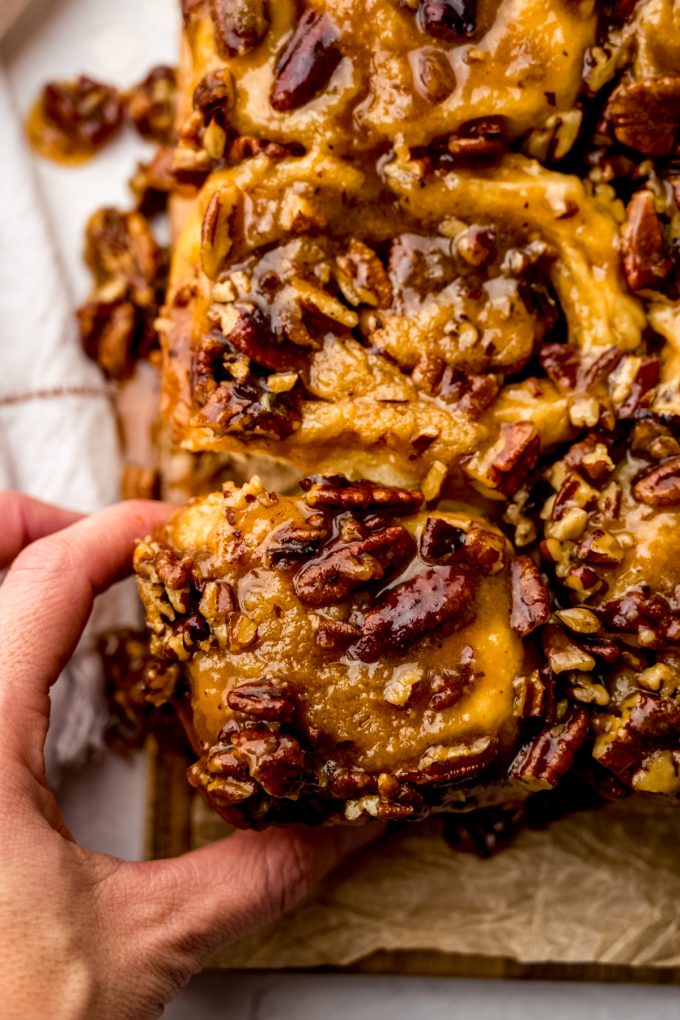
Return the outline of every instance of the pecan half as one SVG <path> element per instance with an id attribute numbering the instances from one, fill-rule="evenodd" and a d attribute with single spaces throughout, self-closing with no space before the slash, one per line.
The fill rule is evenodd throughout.
<path id="1" fill-rule="evenodd" d="M 258 681 L 247 681 L 232 689 L 227 696 L 227 703 L 230 709 L 261 720 L 290 722 L 295 714 L 296 704 L 296 695 L 294 687 L 287 682 L 265 677 Z"/>
<path id="2" fill-rule="evenodd" d="M 448 42 L 453 42 L 473 34 L 476 28 L 476 0 L 422 0 L 418 12 L 418 23 L 420 28 L 435 38 Z"/>
<path id="3" fill-rule="evenodd" d="M 615 135 L 619 142 L 649 156 L 666 156 L 672 151 L 680 122 L 680 76 L 668 75 L 654 78 L 647 78 L 636 82 L 620 84 L 611 95 L 605 111 L 605 117 L 612 125 Z"/>
<path id="4" fill-rule="evenodd" d="M 408 514 L 416 511 L 423 504 L 423 494 L 418 490 L 409 490 L 396 487 L 387 487 L 363 480 L 352 482 L 342 476 L 323 477 L 311 476 L 299 482 L 305 494 L 305 501 L 309 506 L 320 509 L 329 508 L 359 511 L 380 510 L 393 510 Z"/>
<path id="5" fill-rule="evenodd" d="M 653 507 L 663 507 L 680 505 L 680 457 L 673 457 L 642 475 L 635 483 L 633 487 L 633 495 L 637 501 Z"/>
<path id="6" fill-rule="evenodd" d="M 550 616 L 550 596 L 539 570 L 530 556 L 519 556 L 512 561 L 511 568 L 512 598 L 511 627 L 522 638 L 547 622 Z"/>
<path id="7" fill-rule="evenodd" d="M 177 79 L 176 70 L 172 67 L 160 65 L 153 68 L 147 75 L 142 82 L 134 87 L 128 99 L 128 113 L 140 135 L 144 138 L 162 145 L 171 144 L 175 134 Z"/>
<path id="8" fill-rule="evenodd" d="M 270 96 L 271 105 L 278 112 L 287 112 L 304 106 L 326 87 L 343 56 L 337 45 L 339 35 L 329 15 L 308 10 L 302 17 L 280 56 L 275 69 L 275 77 Z"/>
<path id="9" fill-rule="evenodd" d="M 399 770 L 396 774 L 398 779 L 403 779 L 417 786 L 428 785 L 450 784 L 462 780 L 484 768 L 492 759 L 496 749 L 496 742 L 491 737 L 480 737 L 473 741 L 450 746 L 436 745 L 430 748 L 421 757 L 416 768 Z"/>
<path id="10" fill-rule="evenodd" d="M 353 648 L 356 656 L 366 662 L 375 661 L 387 648 L 404 649 L 445 622 L 463 626 L 470 620 L 477 584 L 470 570 L 460 566 L 430 568 L 390 590 L 375 607 L 365 614 L 362 627 L 362 637 Z"/>
<path id="11" fill-rule="evenodd" d="M 415 544 L 408 532 L 400 526 L 394 526 L 374 532 L 364 539 L 347 543 L 341 540 L 332 543 L 322 557 L 302 567 L 294 576 L 293 585 L 296 594 L 301 601 L 311 606 L 323 606 L 343 601 L 355 588 L 363 587 L 373 581 L 382 579 L 388 571 L 396 569 L 412 556 Z"/>
<path id="12" fill-rule="evenodd" d="M 653 286 L 666 279 L 671 271 L 672 267 L 661 224 L 655 208 L 654 198 L 651 192 L 645 189 L 637 192 L 627 206 L 625 219 L 621 229 L 621 249 L 624 275 L 631 291 Z"/>
<path id="13" fill-rule="evenodd" d="M 529 742 L 522 747 L 510 767 L 509 776 L 528 784 L 533 789 L 552 789 L 572 766 L 575 754 L 585 741 L 589 730 L 589 715 L 585 709 L 579 707 L 573 709 L 565 719 L 554 726 L 544 728 Z"/>
<path id="14" fill-rule="evenodd" d="M 123 115 L 123 102 L 115 88 L 84 76 L 72 82 L 63 81 L 49 83 L 44 88 L 41 99 L 42 113 L 49 126 L 57 131 L 60 138 L 59 143 L 66 153 L 82 151 L 91 152 L 103 146 L 116 132 L 122 123 Z"/>

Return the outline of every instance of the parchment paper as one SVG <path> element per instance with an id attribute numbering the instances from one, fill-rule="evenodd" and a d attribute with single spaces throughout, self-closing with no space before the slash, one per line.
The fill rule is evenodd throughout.
<path id="1" fill-rule="evenodd" d="M 427 951 L 511 958 L 523 963 L 592 963 L 661 968 L 680 966 L 680 812 L 674 805 L 652 800 L 615 804 L 567 816 L 544 830 L 525 830 L 512 846 L 488 860 L 451 850 L 441 836 L 438 821 L 403 827 L 329 878 L 317 897 L 269 928 L 228 948 L 215 961 L 215 967 L 270 969 L 347 966 L 380 950 Z M 193 804 L 192 841 L 197 846 L 224 835 L 228 830 L 198 796 Z"/>

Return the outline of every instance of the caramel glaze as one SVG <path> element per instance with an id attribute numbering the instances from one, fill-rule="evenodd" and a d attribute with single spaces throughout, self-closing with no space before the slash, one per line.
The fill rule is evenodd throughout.
<path id="1" fill-rule="evenodd" d="M 470 34 L 447 41 L 424 30 L 413 9 L 390 0 L 309 0 L 304 9 L 330 17 L 341 57 L 325 88 L 299 108 L 278 112 L 269 101 L 277 62 L 299 19 L 299 5 L 293 0 L 279 0 L 269 5 L 271 24 L 261 41 L 244 55 L 222 58 L 207 3 L 195 5 L 187 23 L 194 88 L 207 72 L 226 66 L 234 76 L 238 89 L 231 122 L 237 133 L 283 141 L 294 139 L 307 147 L 327 148 L 339 154 L 361 147 L 373 148 L 382 141 L 412 146 L 426 144 L 476 118 L 501 117 L 511 138 L 542 124 L 557 111 L 571 108 L 580 90 L 585 50 L 594 42 L 596 22 L 595 4 L 590 0 L 573 3 L 549 0 L 478 0 L 475 27 Z"/>
<path id="2" fill-rule="evenodd" d="M 225 498 L 218 492 L 193 503 L 171 520 L 161 539 L 180 556 L 191 555 L 196 581 L 219 578 L 233 586 L 242 616 L 257 626 L 257 637 L 244 649 L 217 634 L 209 649 L 197 649 L 188 662 L 195 727 L 200 739 L 210 745 L 232 713 L 226 703 L 226 693 L 243 681 L 259 679 L 264 674 L 293 682 L 302 691 L 304 728 L 337 745 L 351 744 L 354 763 L 375 772 L 415 764 L 433 743 L 453 744 L 483 736 L 497 737 L 506 747 L 516 728 L 512 710 L 514 679 L 522 669 L 522 644 L 509 628 L 510 606 L 507 568 L 483 580 L 469 609 L 471 618 L 464 626 L 443 627 L 411 647 L 385 653 L 373 662 L 362 662 L 351 650 L 341 654 L 322 649 L 315 640 L 321 618 L 348 619 L 361 602 L 342 603 L 312 611 L 296 596 L 291 582 L 296 568 L 274 569 L 268 565 L 268 548 L 282 527 L 302 526 L 311 514 L 303 500 L 280 496 L 270 507 L 257 499 L 259 484 L 255 481 Z M 439 713 L 427 708 L 427 698 L 416 696 L 401 708 L 385 700 L 386 687 L 399 684 L 399 677 L 440 671 L 459 661 L 463 649 L 470 644 L 475 650 L 475 673 L 479 675 L 470 690 L 453 706 Z M 428 517 L 436 516 L 464 530 L 482 521 L 467 514 L 439 512 L 394 518 L 417 542 Z M 370 600 L 375 603 L 388 591 L 429 567 L 418 555 L 384 585 L 374 585 Z"/>
<path id="3" fill-rule="evenodd" d="M 588 195 L 577 178 L 554 174 L 519 156 L 509 156 L 491 170 L 437 172 L 422 178 L 418 160 L 387 160 L 379 174 L 317 153 L 276 162 L 263 155 L 209 178 L 176 245 L 168 305 L 161 327 L 164 355 L 164 415 L 178 443 L 188 450 L 263 452 L 298 464 L 302 471 L 339 469 L 389 482 L 418 483 L 435 460 L 446 464 L 459 493 L 468 482 L 460 467 L 465 457 L 493 446 L 504 423 L 532 421 L 544 449 L 572 437 L 569 408 L 583 393 L 565 397 L 536 368 L 534 353 L 549 336 L 552 295 L 558 297 L 572 346 L 593 359 L 608 345 L 632 350 L 639 342 L 644 319 L 639 304 L 624 291 L 616 254 L 614 208 Z M 196 353 L 212 330 L 228 336 L 229 305 L 258 304 L 272 317 L 272 348 L 283 334 L 276 321 L 320 298 L 331 295 L 325 325 L 308 347 L 286 344 L 292 360 L 282 368 L 298 372 L 301 418 L 281 437 L 206 422 L 203 407 L 207 393 L 196 393 Z M 390 294 L 387 299 L 343 294 L 333 275 L 337 262 L 357 238 L 388 263 Z M 438 360 L 452 370 L 494 377 L 496 389 L 481 407 L 453 401 L 428 387 L 427 364 Z M 214 201 L 221 202 L 232 240 L 213 280 L 200 267 L 206 241 L 201 225 Z M 461 255 L 467 238 L 485 230 L 493 237 L 493 255 L 470 267 Z M 404 243 L 412 271 L 420 251 L 426 269 L 414 284 L 385 253 Z M 259 284 L 266 270 L 283 284 L 272 294 Z M 513 257 L 527 260 L 518 277 L 509 268 Z"/>
<path id="4" fill-rule="evenodd" d="M 290 685 L 295 693 L 295 734 L 306 753 L 309 784 L 318 786 L 323 769 L 347 768 L 375 778 L 384 773 L 403 778 L 468 757 L 471 766 L 447 782 L 455 786 L 492 764 L 502 774 L 516 747 L 519 725 L 516 706 L 516 678 L 522 674 L 528 652 L 510 626 L 510 548 L 501 534 L 467 511 L 384 511 L 378 524 L 370 524 L 376 513 L 337 511 L 319 551 L 280 557 L 291 534 L 319 526 L 320 515 L 304 497 L 276 497 L 256 479 L 237 490 L 232 486 L 195 501 L 176 514 L 158 536 L 139 545 L 134 562 L 152 635 L 152 651 L 162 658 L 182 662 L 190 685 L 194 735 L 207 751 L 219 744 L 224 727 L 245 717 L 228 706 L 229 694 L 247 682 Z M 366 559 L 359 557 L 349 592 L 327 592 L 332 579 L 304 588 L 304 581 L 337 543 L 363 519 L 369 528 L 389 528 L 400 534 L 402 552 L 381 579 L 371 580 Z M 441 561 L 422 553 L 424 526 L 435 518 L 489 543 L 490 557 L 484 569 L 469 562 L 458 576 L 458 560 L 440 551 Z M 192 579 L 183 581 L 197 596 L 164 590 L 160 562 L 169 551 L 175 561 L 190 557 Z M 199 613 L 210 625 L 209 632 L 188 645 L 177 607 L 183 598 L 199 598 Z M 455 607 L 423 625 L 423 614 L 432 611 L 440 583 L 454 599 Z M 234 593 L 228 617 L 215 612 L 214 580 Z M 352 635 L 335 646 L 323 633 L 335 624 L 349 628 Z M 459 690 L 438 702 L 432 693 L 458 674 Z M 388 606 L 374 640 L 375 612 L 382 605 Z M 416 579 L 423 591 L 412 597 L 409 589 Z M 454 593 L 457 582 L 466 586 L 461 599 Z"/>

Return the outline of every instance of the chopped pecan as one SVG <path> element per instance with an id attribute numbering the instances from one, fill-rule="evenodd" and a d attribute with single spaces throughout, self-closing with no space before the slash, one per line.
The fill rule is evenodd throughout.
<path id="1" fill-rule="evenodd" d="M 575 754 L 585 741 L 589 730 L 589 714 L 583 707 L 577 707 L 572 709 L 568 716 L 556 725 L 544 728 L 530 741 L 521 748 L 509 769 L 509 776 L 528 784 L 534 789 L 553 789 L 573 764 Z"/>
<path id="2" fill-rule="evenodd" d="M 238 136 L 232 142 L 229 148 L 228 159 L 231 164 L 237 164 L 263 154 L 273 160 L 278 160 L 293 156 L 301 156 L 305 150 L 298 144 L 291 142 L 285 144 L 251 136 Z"/>
<path id="3" fill-rule="evenodd" d="M 117 380 L 123 379 L 132 374 L 137 357 L 137 346 L 139 322 L 136 307 L 130 302 L 109 302 L 91 301 L 77 310 L 77 316 L 82 346 L 86 355 L 97 362 L 108 377 Z"/>
<path id="4" fill-rule="evenodd" d="M 392 286 L 384 265 L 373 249 L 354 237 L 350 242 L 347 251 L 336 259 L 338 283 L 344 295 L 351 304 L 358 305 L 363 303 L 374 307 L 385 308 L 390 306 L 392 299 Z"/>
<path id="5" fill-rule="evenodd" d="M 499 572 L 505 565 L 506 560 L 507 544 L 503 536 L 497 533 L 473 523 L 466 535 L 464 551 L 466 559 L 486 574 L 494 574 Z"/>
<path id="6" fill-rule="evenodd" d="M 476 0 L 422 0 L 418 12 L 418 22 L 421 29 L 435 38 L 448 42 L 453 42 L 471 35 L 476 31 Z"/>
<path id="7" fill-rule="evenodd" d="M 273 330 L 270 318 L 264 309 L 252 302 L 243 301 L 227 307 L 220 318 L 221 327 L 228 342 L 254 362 L 276 372 L 301 370 L 306 360 L 305 351 L 288 341 L 279 339 Z"/>
<path id="8" fill-rule="evenodd" d="M 420 537 L 419 549 L 420 555 L 427 563 L 449 563 L 465 544 L 466 535 L 463 530 L 439 517 L 429 517 L 426 522 Z"/>
<path id="9" fill-rule="evenodd" d="M 262 41 L 269 30 L 270 20 L 267 0 L 211 0 L 211 13 L 215 34 L 216 47 L 221 56 L 226 57 L 242 56 L 256 48 Z"/>
<path id="10" fill-rule="evenodd" d="M 199 82 L 194 91 L 192 101 L 194 110 L 200 113 L 205 127 L 214 121 L 224 125 L 235 101 L 235 85 L 233 76 L 227 68 L 218 68 L 207 73 Z"/>
<path id="11" fill-rule="evenodd" d="M 305 502 L 311 507 L 321 509 L 342 509 L 358 511 L 389 510 L 399 511 L 406 514 L 415 512 L 423 503 L 423 494 L 418 490 L 409 490 L 396 487 L 383 486 L 367 481 L 350 481 L 342 476 L 323 477 L 319 476 L 310 476 L 299 483 L 305 494 Z"/>
<path id="12" fill-rule="evenodd" d="M 501 427 L 501 436 L 497 443 L 485 454 L 480 457 L 475 456 L 464 468 L 472 480 L 479 479 L 485 487 L 498 491 L 508 497 L 515 495 L 522 486 L 536 464 L 540 449 L 540 440 L 534 425 L 529 422 L 518 422 L 513 424 L 504 423 Z"/>
<path id="13" fill-rule="evenodd" d="M 551 517 L 553 521 L 561 521 L 570 510 L 576 509 L 588 512 L 596 507 L 598 499 L 598 491 L 593 489 L 578 473 L 574 472 L 567 475 L 558 492 L 552 507 Z"/>
<path id="14" fill-rule="evenodd" d="M 640 190 L 633 197 L 626 208 L 626 217 L 621 228 L 621 248 L 624 274 L 630 290 L 637 290 L 655 285 L 667 278 L 672 267 L 661 224 L 655 208 L 654 196 L 647 190 Z"/>
<path id="15" fill-rule="evenodd" d="M 592 528 L 584 536 L 577 548 L 575 554 L 577 558 L 593 566 L 610 567 L 617 566 L 623 559 L 625 552 L 613 534 L 606 532 L 601 528 Z"/>
<path id="16" fill-rule="evenodd" d="M 645 692 L 637 692 L 623 703 L 620 717 L 611 717 L 610 730 L 598 738 L 594 753 L 600 764 L 621 777 L 630 769 L 638 765 L 645 751 L 668 742 L 676 746 L 680 728 L 680 706 L 669 699 Z"/>
<path id="17" fill-rule="evenodd" d="M 612 473 L 614 465 L 609 455 L 607 438 L 595 432 L 589 435 L 581 441 L 571 446 L 562 461 L 570 471 L 578 471 L 585 475 L 588 479 L 597 483 L 604 482 Z"/>
<path id="18" fill-rule="evenodd" d="M 430 692 L 429 707 L 435 711 L 442 711 L 457 702 L 469 689 L 474 679 L 483 675 L 474 671 L 474 649 L 468 645 L 463 648 L 458 665 L 450 669 L 443 669 L 434 673 L 430 680 Z"/>
<path id="19" fill-rule="evenodd" d="M 67 154 L 94 152 L 106 143 L 119 129 L 123 118 L 123 103 L 117 89 L 84 76 L 72 82 L 63 81 L 49 83 L 44 88 L 41 99 L 42 112 L 49 128 L 57 133 L 57 145 Z"/>
<path id="20" fill-rule="evenodd" d="M 293 795 L 302 778 L 304 766 L 304 756 L 299 743 L 293 736 L 276 731 L 263 725 L 257 727 L 244 729 L 234 734 L 232 738 L 236 755 L 247 763 L 250 776 L 259 783 L 266 792 L 275 797 L 285 797 Z"/>
<path id="21" fill-rule="evenodd" d="M 513 683 L 513 713 L 520 718 L 539 718 L 544 721 L 552 719 L 555 707 L 554 679 L 550 670 L 546 665 L 539 670 L 535 670 L 530 673 L 517 677 Z"/>
<path id="22" fill-rule="evenodd" d="M 530 556 L 518 556 L 511 563 L 512 599 L 511 627 L 518 634 L 523 637 L 548 621 L 550 614 L 550 596 L 539 570 Z"/>
<path id="23" fill-rule="evenodd" d="M 272 394 L 265 380 L 251 378 L 244 382 L 229 381 L 221 383 L 208 397 L 203 407 L 194 420 L 197 425 L 209 428 L 216 432 L 242 433 L 280 439 L 292 433 L 298 426 L 300 415 L 299 399 L 297 393 Z"/>
<path id="24" fill-rule="evenodd" d="M 430 568 L 393 588 L 364 616 L 361 638 L 354 647 L 355 655 L 364 662 L 374 661 L 388 648 L 404 649 L 445 622 L 459 627 L 465 625 L 471 618 L 477 583 L 469 569 L 460 566 Z"/>
<path id="25" fill-rule="evenodd" d="M 619 142 L 649 156 L 666 156 L 672 151 L 676 138 L 680 121 L 680 76 L 668 75 L 620 84 L 611 95 L 605 111 L 605 117 L 612 125 L 615 135 Z"/>
<path id="26" fill-rule="evenodd" d="M 633 487 L 633 495 L 637 501 L 653 507 L 663 507 L 680 505 L 680 457 L 673 457 L 643 474 L 635 483 Z"/>
<path id="27" fill-rule="evenodd" d="M 106 288 L 106 295 L 114 294 L 113 301 L 127 297 L 139 308 L 154 308 L 164 285 L 166 254 L 157 243 L 145 218 L 138 212 L 122 212 L 114 208 L 101 208 L 90 217 L 86 227 L 85 257 L 99 287 Z"/>
<path id="28" fill-rule="evenodd" d="M 492 759 L 496 749 L 495 741 L 489 737 L 480 737 L 475 740 L 450 746 L 436 745 L 428 749 L 421 757 L 415 769 L 406 768 L 397 772 L 397 778 L 405 780 L 417 786 L 447 784 L 454 783 L 474 774 L 484 768 Z"/>
<path id="29" fill-rule="evenodd" d="M 175 133 L 177 78 L 175 68 L 161 65 L 153 68 L 140 84 L 134 87 L 128 99 L 128 113 L 139 133 L 143 138 L 164 145 L 172 143 Z"/>
<path id="30" fill-rule="evenodd" d="M 180 620 L 178 627 L 178 632 L 181 636 L 184 647 L 188 652 L 194 651 L 195 647 L 210 639 L 212 631 L 210 626 L 201 614 L 197 612 L 192 612 Z"/>
<path id="31" fill-rule="evenodd" d="M 588 672 L 595 668 L 595 660 L 591 655 L 559 627 L 554 625 L 549 625 L 544 628 L 541 635 L 543 648 L 552 671 L 556 674 L 574 670 Z"/>
<path id="32" fill-rule="evenodd" d="M 190 557 L 181 557 L 169 549 L 161 549 L 157 554 L 154 565 L 160 581 L 168 588 L 178 590 L 187 586 L 191 581 L 193 563 Z"/>
<path id="33" fill-rule="evenodd" d="M 326 87 L 343 56 L 337 45 L 339 36 L 332 19 L 327 15 L 308 10 L 302 17 L 279 57 L 275 70 L 275 77 L 270 96 L 270 103 L 276 111 L 284 113 L 304 106 Z"/>
<path id="34" fill-rule="evenodd" d="M 201 236 L 201 263 L 203 270 L 210 280 L 217 280 L 233 244 L 236 211 L 240 195 L 239 189 L 228 189 L 224 191 L 215 191 L 210 198 L 203 217 Z"/>
<path id="35" fill-rule="evenodd" d="M 316 642 L 320 647 L 329 650 L 344 650 L 351 644 L 355 643 L 361 636 L 361 629 L 355 625 L 339 620 L 334 620 L 324 617 L 319 617 L 319 626 L 315 636 Z"/>
<path id="36" fill-rule="evenodd" d="M 629 590 L 622 596 L 604 602 L 596 611 L 604 625 L 607 629 L 635 635 L 647 646 L 656 647 L 668 643 L 675 644 L 680 643 L 680 620 L 666 598 L 643 585 L 639 588 Z"/>
<path id="37" fill-rule="evenodd" d="M 147 219 L 166 210 L 170 192 L 175 188 L 175 180 L 172 173 L 173 149 L 169 146 L 162 146 L 154 154 L 149 163 L 138 163 L 137 168 L 129 182 L 132 191 L 136 201 L 137 210 Z"/>
<path id="38" fill-rule="evenodd" d="M 260 720 L 290 722 L 295 714 L 296 704 L 296 695 L 294 687 L 287 682 L 265 677 L 257 681 L 247 681 L 232 689 L 227 696 L 227 703 L 230 709 Z"/>
<path id="39" fill-rule="evenodd" d="M 575 351 L 566 343 L 551 343 L 542 345 L 539 355 L 539 359 L 542 367 L 551 381 L 561 390 L 576 390 L 579 368 L 579 361 Z"/>
<path id="40" fill-rule="evenodd" d="M 318 554 L 321 546 L 329 535 L 327 520 L 320 514 L 315 514 L 304 522 L 297 523 L 292 522 L 282 525 L 272 532 L 267 543 L 266 555 L 268 564 L 277 568 L 285 568 L 295 564 L 299 559 L 312 557 Z"/>
<path id="41" fill-rule="evenodd" d="M 472 159 L 496 159 L 503 155 L 507 147 L 505 120 L 501 115 L 473 120 L 462 125 L 456 133 L 448 138 L 446 147 L 450 156 Z"/>
<path id="42" fill-rule="evenodd" d="M 435 389 L 436 395 L 448 404 L 454 405 L 462 414 L 477 418 L 492 404 L 500 389 L 500 385 L 497 377 L 491 374 L 470 373 L 449 365 L 444 367 L 443 371 Z"/>
<path id="43" fill-rule="evenodd" d="M 496 236 L 494 228 L 486 225 L 473 224 L 460 234 L 456 240 L 456 251 L 467 264 L 477 268 L 490 262 L 496 256 Z"/>
<path id="44" fill-rule="evenodd" d="M 455 72 L 447 54 L 441 50 L 433 47 L 423 47 L 412 52 L 411 58 L 414 81 L 419 92 L 433 104 L 441 103 L 451 94 L 456 84 Z"/>
<path id="45" fill-rule="evenodd" d="M 414 543 L 408 532 L 399 525 L 371 533 L 367 538 L 357 541 L 346 543 L 341 539 L 331 544 L 323 556 L 304 566 L 297 572 L 293 580 L 294 590 L 299 599 L 307 605 L 323 606 L 342 601 L 355 589 L 376 580 L 381 580 L 389 570 L 395 570 L 413 555 Z"/>

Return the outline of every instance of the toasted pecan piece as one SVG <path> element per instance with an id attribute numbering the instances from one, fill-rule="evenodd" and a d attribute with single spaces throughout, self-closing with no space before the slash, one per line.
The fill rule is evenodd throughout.
<path id="1" fill-rule="evenodd" d="M 366 481 L 352 482 L 342 476 L 320 477 L 312 476 L 301 481 L 300 485 L 305 493 L 305 501 L 309 506 L 321 509 L 328 508 L 360 511 L 379 510 L 392 510 L 404 513 L 414 512 L 423 504 L 423 493 L 419 490 L 409 490 L 396 487 L 389 487 Z"/>
<path id="2" fill-rule="evenodd" d="M 605 117 L 612 125 L 615 135 L 619 142 L 649 156 L 666 156 L 672 151 L 680 122 L 680 75 L 667 75 L 619 84 L 612 94 L 605 110 Z"/>
<path id="3" fill-rule="evenodd" d="M 471 571 L 463 565 L 430 568 L 389 590 L 377 605 L 365 614 L 362 627 L 362 637 L 353 648 L 357 657 L 366 662 L 375 661 L 386 648 L 404 649 L 445 622 L 462 626 L 470 620 L 477 583 Z"/>
<path id="4" fill-rule="evenodd" d="M 332 19 L 327 15 L 308 10 L 303 15 L 281 54 L 276 66 L 274 81 L 270 95 L 271 106 L 278 112 L 287 112 L 304 106 L 326 87 L 343 56 L 337 45 L 339 36 Z"/>
<path id="5" fill-rule="evenodd" d="M 680 505 L 680 457 L 673 457 L 643 474 L 635 483 L 633 487 L 634 498 L 639 502 L 655 507 L 664 507 Z"/>
<path id="6" fill-rule="evenodd" d="M 342 601 L 355 589 L 377 580 L 381 580 L 389 570 L 396 569 L 412 556 L 414 549 L 414 541 L 406 530 L 400 526 L 396 525 L 372 533 L 363 539 L 347 543 L 341 540 L 332 543 L 321 557 L 303 566 L 295 575 L 293 584 L 296 595 L 306 605 L 323 606 Z"/>
<path id="7" fill-rule="evenodd" d="M 513 630 L 523 638 L 538 627 L 546 623 L 550 616 L 550 596 L 539 570 L 530 556 L 519 556 L 513 560 L 511 565 L 512 605 L 511 625 Z"/>
<path id="8" fill-rule="evenodd" d="M 267 0 L 211 0 L 211 13 L 215 34 L 216 48 L 223 57 L 240 57 L 256 48 L 264 39 L 269 29 L 270 19 Z"/>
<path id="9" fill-rule="evenodd" d="M 640 190 L 633 196 L 626 209 L 626 217 L 621 228 L 621 248 L 624 274 L 630 290 L 636 290 L 657 285 L 669 275 L 672 267 L 661 224 L 655 208 L 654 197 L 649 190 Z"/>
<path id="10" fill-rule="evenodd" d="M 576 753 L 586 739 L 589 729 L 589 716 L 586 710 L 575 706 L 564 720 L 541 730 L 534 738 L 522 747 L 510 767 L 509 775 L 526 783 L 535 789 L 553 789 L 562 777 L 571 767 Z"/>

